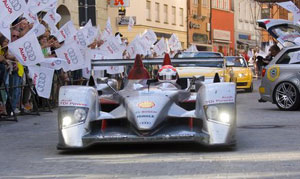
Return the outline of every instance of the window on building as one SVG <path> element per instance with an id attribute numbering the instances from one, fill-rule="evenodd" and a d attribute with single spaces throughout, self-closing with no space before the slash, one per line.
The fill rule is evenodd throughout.
<path id="1" fill-rule="evenodd" d="M 270 17 L 270 8 L 262 8 L 261 11 L 261 19 L 269 19 Z"/>
<path id="2" fill-rule="evenodd" d="M 217 0 L 212 0 L 212 8 L 217 8 Z"/>
<path id="3" fill-rule="evenodd" d="M 180 18 L 179 16 L 180 20 L 180 25 L 183 26 L 184 19 L 183 12 L 183 8 L 180 8 L 180 13 L 179 14 Z"/>
<path id="4" fill-rule="evenodd" d="M 146 1 L 146 18 L 147 20 L 151 20 L 151 2 L 150 1 Z"/>
<path id="5" fill-rule="evenodd" d="M 176 7 L 172 6 L 172 24 L 176 25 Z"/>
<path id="6" fill-rule="evenodd" d="M 224 1 L 222 0 L 218 0 L 218 8 L 223 9 L 224 8 L 223 4 L 224 6 Z"/>
<path id="7" fill-rule="evenodd" d="M 229 10 L 229 0 L 224 0 L 224 8 L 225 10 Z"/>
<path id="8" fill-rule="evenodd" d="M 194 5 L 198 5 L 198 0 L 194 0 Z"/>
<path id="9" fill-rule="evenodd" d="M 208 0 L 202 0 L 202 6 L 204 7 L 208 7 Z"/>
<path id="10" fill-rule="evenodd" d="M 159 22 L 160 20 L 160 14 L 159 3 L 155 3 L 155 21 Z"/>
<path id="11" fill-rule="evenodd" d="M 165 4 L 164 7 L 164 23 L 168 23 L 168 5 Z"/>

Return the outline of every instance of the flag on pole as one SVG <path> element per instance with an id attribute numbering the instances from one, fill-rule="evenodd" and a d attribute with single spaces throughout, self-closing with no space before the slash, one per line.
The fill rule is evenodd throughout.
<path id="1" fill-rule="evenodd" d="M 159 56 L 163 54 L 165 51 L 166 53 L 166 47 L 165 40 L 163 37 L 155 44 L 153 49 L 157 56 Z"/>
<path id="2" fill-rule="evenodd" d="M 131 32 L 133 27 L 135 23 L 134 19 L 130 16 L 129 19 L 128 27 L 128 31 Z"/>
<path id="3" fill-rule="evenodd" d="M 9 0 L 1 0 L 0 3 L 0 23 L 4 22 L 6 24 L 4 25 L 9 25 L 26 11 L 28 7 L 25 1 L 26 0 L 17 0 L 19 1 L 13 0 L 15 1 Z"/>
<path id="4" fill-rule="evenodd" d="M 55 52 L 58 58 L 61 58 L 66 60 L 68 65 L 68 69 L 72 71 L 75 70 L 82 69 L 85 63 L 84 57 L 81 52 L 80 49 L 80 48 L 77 43 L 69 43 L 65 44 L 61 47 L 59 49 L 55 50 Z"/>
<path id="5" fill-rule="evenodd" d="M 49 99 L 50 97 L 52 85 L 54 72 L 54 69 L 52 69 L 40 66 L 29 66 L 29 69 L 33 83 L 35 86 L 37 92 L 40 97 L 47 98 Z"/>
<path id="6" fill-rule="evenodd" d="M 19 61 L 22 65 L 29 66 L 34 65 L 43 61 L 44 60 L 44 56 L 40 45 L 35 34 L 36 33 L 27 33 L 26 35 L 19 39 L 13 42 L 8 44 L 8 47 L 10 51 Z"/>

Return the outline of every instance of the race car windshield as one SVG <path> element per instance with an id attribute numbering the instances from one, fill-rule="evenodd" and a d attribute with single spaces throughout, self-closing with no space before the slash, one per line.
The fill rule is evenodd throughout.
<path id="1" fill-rule="evenodd" d="M 237 67 L 247 67 L 247 63 L 246 63 L 245 59 L 244 59 L 241 57 L 226 57 L 227 64 L 230 64 L 230 66 Z"/>
<path id="2" fill-rule="evenodd" d="M 270 29 L 273 34 L 279 39 L 277 40 L 286 41 L 293 41 L 298 37 L 300 37 L 300 27 L 290 24 L 283 24 L 285 25 L 281 25 L 275 26 Z"/>
<path id="3" fill-rule="evenodd" d="M 222 54 L 213 52 L 184 52 L 177 57 L 179 58 L 193 58 L 199 60 L 199 63 L 189 64 L 177 64 L 173 66 L 175 67 L 214 67 L 221 68 L 224 66 L 224 62 Z M 200 61 L 203 60 L 203 62 Z"/>

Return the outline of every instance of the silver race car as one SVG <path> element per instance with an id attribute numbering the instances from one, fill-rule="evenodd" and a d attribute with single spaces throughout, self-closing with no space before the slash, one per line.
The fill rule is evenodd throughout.
<path id="1" fill-rule="evenodd" d="M 236 88 L 235 83 L 227 82 L 221 82 L 217 74 L 214 81 L 206 84 L 203 76 L 194 77 L 190 79 L 184 78 L 179 78 L 176 82 L 172 81 L 157 80 L 155 77 L 151 79 L 143 64 L 152 65 L 159 65 L 163 64 L 163 59 L 142 60 L 138 54 L 136 60 L 92 60 L 92 67 L 103 66 L 133 66 L 129 73 L 128 77 L 124 82 L 123 89 L 117 90 L 117 80 L 104 78 L 90 79 L 90 86 L 65 86 L 60 88 L 59 97 L 59 110 L 58 114 L 59 136 L 58 149 L 66 150 L 71 149 L 85 148 L 94 144 L 115 143 L 138 143 L 169 142 L 194 142 L 205 145 L 212 146 L 235 146 L 236 112 Z M 223 59 L 192 58 L 190 59 L 173 59 L 171 64 L 185 64 L 196 63 L 199 65 L 216 61 L 223 61 Z"/>

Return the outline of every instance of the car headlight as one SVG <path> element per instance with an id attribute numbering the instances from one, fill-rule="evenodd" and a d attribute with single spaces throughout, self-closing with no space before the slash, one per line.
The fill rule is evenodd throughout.
<path id="1" fill-rule="evenodd" d="M 211 120 L 225 124 L 230 124 L 231 122 L 231 118 L 232 118 L 231 114 L 224 109 L 220 108 L 219 108 L 216 106 L 205 106 L 206 115 L 208 120 Z"/>
<path id="2" fill-rule="evenodd" d="M 243 73 L 239 73 L 238 76 L 241 78 L 246 76 L 247 75 Z"/>
<path id="3" fill-rule="evenodd" d="M 84 123 L 87 117 L 88 112 L 88 108 L 77 108 L 71 107 L 73 108 L 68 107 L 64 107 L 64 109 L 61 109 L 60 113 L 61 125 L 62 128 L 65 128 L 79 124 L 80 124 Z"/>

